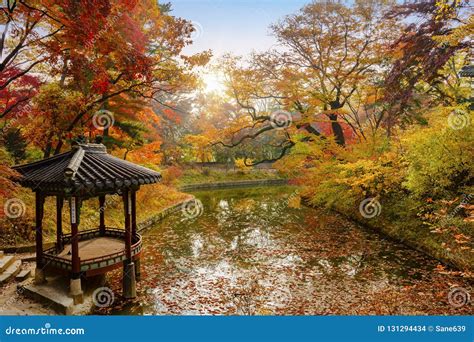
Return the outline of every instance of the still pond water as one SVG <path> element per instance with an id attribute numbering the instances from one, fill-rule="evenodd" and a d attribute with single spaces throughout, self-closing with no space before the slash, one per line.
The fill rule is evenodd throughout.
<path id="1" fill-rule="evenodd" d="M 393 314 L 467 314 L 473 308 L 469 305 L 457 309 L 448 303 L 448 293 L 451 286 L 471 287 L 466 281 L 454 272 L 438 272 L 438 262 L 359 226 L 331 212 L 313 209 L 298 205 L 297 189 L 285 186 L 205 191 L 193 193 L 203 204 L 202 212 L 198 217 L 189 218 L 180 211 L 160 222 L 144 234 L 144 248 L 142 256 L 142 279 L 137 285 L 138 295 L 134 301 L 125 301 L 117 294 L 113 306 L 102 309 L 96 313 L 152 315 L 206 315 L 225 314 L 250 315 Z M 119 295 L 121 271 L 109 275 L 109 285 Z"/>

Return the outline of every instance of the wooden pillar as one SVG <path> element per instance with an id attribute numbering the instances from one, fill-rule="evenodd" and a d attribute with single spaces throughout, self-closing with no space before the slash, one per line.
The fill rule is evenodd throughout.
<path id="1" fill-rule="evenodd" d="M 59 195 L 56 198 L 56 215 L 57 227 L 56 241 L 57 239 L 56 245 L 57 251 L 58 253 L 63 250 L 63 245 L 62 238 L 63 234 L 62 225 L 62 215 L 63 201 L 63 197 Z"/>
<path id="2" fill-rule="evenodd" d="M 126 259 L 123 265 L 123 276 L 122 280 L 123 290 L 123 296 L 126 298 L 136 298 L 136 287 L 135 266 L 132 259 L 131 246 L 131 211 L 132 213 L 131 204 L 131 193 L 129 190 L 125 190 L 123 196 L 124 205 L 125 223 L 125 247 Z"/>
<path id="3" fill-rule="evenodd" d="M 136 210 L 136 191 L 132 191 L 131 194 L 131 227 L 132 237 L 132 241 L 135 242 L 134 238 L 137 233 L 137 229 Z"/>
<path id="4" fill-rule="evenodd" d="M 99 207 L 100 218 L 100 222 L 99 226 L 100 236 L 105 236 L 105 195 L 101 196 L 99 196 L 99 203 L 100 209 Z"/>
<path id="5" fill-rule="evenodd" d="M 71 250 L 72 266 L 73 278 L 78 278 L 80 275 L 80 262 L 78 242 L 79 242 L 78 227 L 78 199 L 75 197 L 71 197 L 70 202 L 70 206 L 71 214 L 70 212 L 71 222 Z"/>
<path id="6" fill-rule="evenodd" d="M 131 262 L 132 257 L 131 250 L 131 211 L 132 213 L 131 206 L 131 192 L 127 190 L 127 191 L 124 192 L 123 197 L 124 204 L 125 224 L 125 246 L 126 256 L 127 262 Z"/>
<path id="7" fill-rule="evenodd" d="M 74 197 L 70 197 L 70 208 L 71 230 L 71 248 L 72 268 L 72 272 L 70 286 L 70 293 L 74 300 L 74 304 L 79 304 L 83 302 L 83 294 L 81 286 L 80 271 L 80 263 L 79 248 L 78 244 L 79 240 L 79 228 L 78 230 L 79 222 L 79 207 L 78 198 Z"/>
<path id="8" fill-rule="evenodd" d="M 131 193 L 131 223 L 132 239 L 132 243 L 136 242 L 135 238 L 137 233 L 137 229 L 136 210 L 136 192 L 134 189 Z M 140 258 L 136 258 L 134 261 L 135 265 L 135 275 L 136 281 L 140 281 L 141 277 L 140 266 Z"/>
<path id="9" fill-rule="evenodd" d="M 40 284 L 45 282 L 45 276 L 43 268 L 43 249 L 42 222 L 44 211 L 44 196 L 41 192 L 37 191 L 35 195 L 35 229 L 36 251 L 36 262 L 35 279 L 35 283 Z"/>

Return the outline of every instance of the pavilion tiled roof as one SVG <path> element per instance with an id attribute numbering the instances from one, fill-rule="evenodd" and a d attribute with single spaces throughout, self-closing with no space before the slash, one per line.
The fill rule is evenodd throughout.
<path id="1" fill-rule="evenodd" d="M 69 151 L 52 157 L 28 164 L 13 167 L 21 176 L 16 180 L 24 186 L 36 190 L 55 193 L 59 192 L 72 193 L 88 193 L 113 192 L 124 189 L 136 187 L 141 185 L 159 182 L 161 178 L 160 173 L 133 163 L 126 161 L 108 154 L 106 148 L 103 144 L 90 144 L 77 144 Z"/>
<path id="2" fill-rule="evenodd" d="M 463 77 L 474 77 L 474 65 L 467 65 L 462 68 L 459 74 Z"/>

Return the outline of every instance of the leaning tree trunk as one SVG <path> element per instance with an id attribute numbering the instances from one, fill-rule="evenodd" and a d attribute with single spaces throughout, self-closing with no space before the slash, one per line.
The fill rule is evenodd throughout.
<path id="1" fill-rule="evenodd" d="M 337 119 L 337 114 L 329 114 L 328 116 L 330 120 L 331 124 L 331 127 L 336 143 L 342 146 L 345 146 L 345 141 L 344 132 L 341 125 L 340 124 Z M 343 107 L 340 103 L 339 101 L 334 101 L 330 103 L 331 109 L 331 110 L 335 110 L 339 109 Z"/>
<path id="2" fill-rule="evenodd" d="M 54 134 L 54 133 L 50 132 L 47 139 L 47 143 L 45 147 L 44 152 L 43 158 L 47 158 L 50 157 L 52 149 L 52 141 Z"/>
<path id="3" fill-rule="evenodd" d="M 63 141 L 61 137 L 60 137 L 55 149 L 54 154 L 55 155 L 59 154 L 63 145 Z"/>

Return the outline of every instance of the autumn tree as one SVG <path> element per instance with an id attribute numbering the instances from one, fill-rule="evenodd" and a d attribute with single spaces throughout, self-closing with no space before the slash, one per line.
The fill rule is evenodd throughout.
<path id="1" fill-rule="evenodd" d="M 339 3 L 331 2 L 314 2 L 302 8 L 299 13 L 287 17 L 281 22 L 272 26 L 273 31 L 284 50 L 275 54 L 290 73 L 297 72 L 297 79 L 301 79 L 307 89 L 307 102 L 302 102 L 303 106 L 319 105 L 325 111 L 329 111 L 326 115 L 331 122 L 331 126 L 336 140 L 339 144 L 344 145 L 345 140 L 338 118 L 338 111 L 344 106 L 360 85 L 382 65 L 385 45 L 396 32 L 393 20 L 385 20 L 383 15 L 391 2 L 371 1 L 356 1 L 353 7 L 347 7 Z"/>
<path id="2" fill-rule="evenodd" d="M 192 71 L 195 66 L 205 63 L 209 56 L 208 52 L 192 56 L 181 56 L 181 50 L 191 42 L 190 36 L 194 28 L 189 22 L 169 14 L 170 6 L 162 6 L 153 1 L 131 1 L 125 0 L 89 2 L 80 5 L 72 0 L 52 1 L 41 1 L 51 14 L 50 23 L 58 25 L 62 28 L 55 36 L 55 40 L 44 45 L 53 60 L 48 63 L 51 80 L 66 92 L 80 93 L 78 101 L 82 107 L 65 124 L 60 126 L 55 135 L 46 137 L 44 144 L 45 156 L 60 152 L 65 140 L 79 127 L 84 127 L 87 122 L 91 123 L 97 110 L 109 111 L 115 98 L 125 95 L 130 99 L 139 98 L 145 100 L 147 104 L 152 101 L 160 101 L 160 95 L 189 90 L 192 86 L 195 78 Z"/>
<path id="3" fill-rule="evenodd" d="M 256 161 L 271 160 L 281 154 L 281 136 L 285 137 L 285 133 L 274 129 L 269 124 L 256 117 L 250 106 L 245 109 L 237 102 L 234 97 L 223 94 L 210 93 L 201 95 L 196 101 L 197 112 L 190 118 L 189 123 L 190 128 L 186 140 L 192 144 L 193 149 L 205 151 L 208 160 L 231 164 L 237 158 L 248 157 Z M 256 133 L 262 129 L 267 129 L 266 134 Z M 225 58 L 226 63 L 231 63 L 231 58 Z M 252 83 L 257 86 L 262 83 Z M 253 116 L 257 121 L 253 123 Z M 232 66 L 233 72 L 237 70 Z M 269 129 L 264 128 L 268 124 Z"/>
<path id="4" fill-rule="evenodd" d="M 295 144 L 292 135 L 297 134 L 302 130 L 309 134 L 305 139 L 325 136 L 326 127 L 339 145 L 344 146 L 348 137 L 360 127 L 345 114 L 349 107 L 349 101 L 358 91 L 361 102 L 369 95 L 361 96 L 362 88 L 368 84 L 376 85 L 387 66 L 387 60 L 384 56 L 385 48 L 397 33 L 394 19 L 388 20 L 383 16 L 393 3 L 377 1 L 357 1 L 353 6 L 346 6 L 340 3 L 315 1 L 305 6 L 297 13 L 286 17 L 270 27 L 278 42 L 277 47 L 264 53 L 253 54 L 250 60 L 242 62 L 235 58 L 229 58 L 222 63 L 227 77 L 230 94 L 249 118 L 236 133 L 218 143 L 225 146 L 234 146 L 269 132 L 275 137 L 273 145 L 280 149 L 270 160 L 280 159 Z M 279 109 L 287 111 L 287 120 L 292 121 L 298 130 L 292 132 L 288 129 L 274 133 L 275 127 L 280 128 L 274 120 Z"/>
<path id="5" fill-rule="evenodd" d="M 197 132 L 193 123 L 194 118 L 193 114 L 200 95 L 198 92 L 193 92 L 182 95 L 182 93 L 174 93 L 164 94 L 159 101 L 154 101 L 153 106 L 153 110 L 161 121 L 155 131 L 159 134 L 162 140 L 160 147 L 160 151 L 165 165 L 170 165 L 182 162 L 184 158 L 184 151 L 187 145 L 184 138 L 187 134 L 192 134 Z"/>
<path id="6" fill-rule="evenodd" d="M 413 110 L 413 106 L 419 104 L 417 97 L 420 93 L 417 88 L 421 81 L 429 85 L 430 91 L 442 91 L 443 85 L 454 80 L 447 80 L 441 71 L 449 62 L 451 68 L 459 68 L 463 66 L 455 66 L 453 58 L 456 53 L 472 48 L 472 40 L 468 40 L 474 31 L 474 16 L 469 10 L 468 1 L 457 0 L 451 1 L 429 1 L 407 3 L 394 7 L 385 17 L 390 18 L 408 18 L 411 22 L 400 36 L 391 46 L 391 52 L 393 59 L 392 66 L 384 81 L 384 99 L 386 110 L 382 112 L 381 120 L 386 120 L 387 134 L 390 135 L 393 127 L 402 120 L 408 120 L 413 119 L 412 113 L 417 113 Z M 455 73 L 455 82 L 459 83 L 459 76 Z M 456 62 L 459 63 L 459 56 Z"/>
<path id="7" fill-rule="evenodd" d="M 5 7 L 0 8 L 0 119 L 8 120 L 21 117 L 28 113 L 29 103 L 32 97 L 36 95 L 41 82 L 40 72 L 45 63 L 50 62 L 52 57 L 44 47 L 64 28 L 61 24 L 56 22 L 51 11 L 43 5 L 43 1 L 28 1 L 8 0 Z M 55 22 L 52 26 L 51 22 Z"/>
<path id="8" fill-rule="evenodd" d="M 136 1 L 122 0 L 77 2 L 72 0 L 61 0 L 15 1 L 9 0 L 7 9 L 2 9 L 2 19 L 5 24 L 0 47 L 2 58 L 0 68 L 0 97 L 3 107 L 0 118 L 10 119 L 7 128 L 15 122 L 11 120 L 15 111 L 28 112 L 27 124 L 44 124 L 49 117 L 51 127 L 40 143 L 46 157 L 53 153 L 59 153 L 64 143 L 77 130 L 87 130 L 97 110 L 110 110 L 115 98 L 122 96 L 131 100 L 142 99 L 147 106 L 152 102 L 160 103 L 165 94 L 191 91 L 195 81 L 193 67 L 206 63 L 209 57 L 208 52 L 191 56 L 182 56 L 182 48 L 191 43 L 191 34 L 194 29 L 189 21 L 170 15 L 170 5 L 160 5 L 153 1 Z M 52 116 L 53 107 L 49 110 L 37 102 L 32 109 L 29 101 L 37 92 L 41 83 L 47 77 L 49 84 L 56 84 L 61 90 L 56 92 L 65 101 L 70 94 L 76 103 L 73 117 L 65 113 Z M 131 117 L 122 119 L 128 121 L 135 119 Z M 27 137 L 31 142 L 37 137 Z"/>

